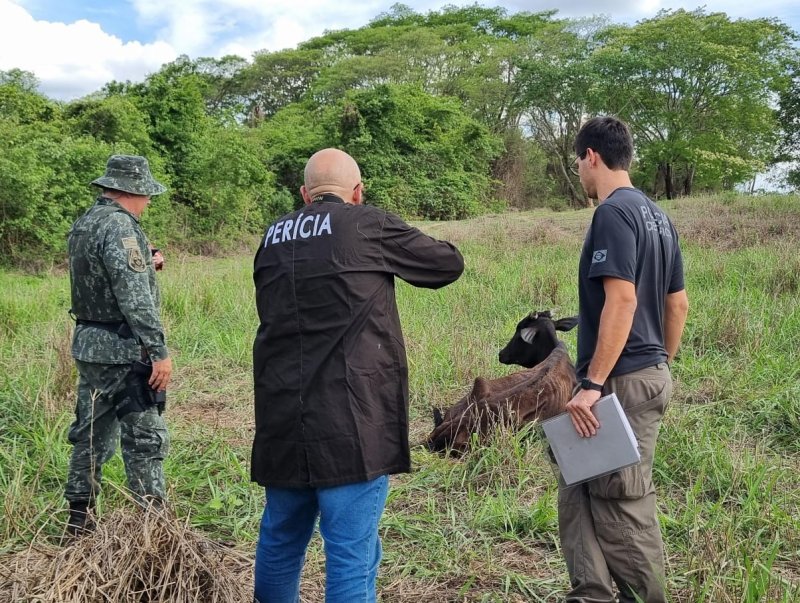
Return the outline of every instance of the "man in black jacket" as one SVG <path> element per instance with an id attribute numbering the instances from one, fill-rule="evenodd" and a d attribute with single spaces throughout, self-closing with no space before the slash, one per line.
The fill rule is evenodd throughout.
<path id="1" fill-rule="evenodd" d="M 305 168 L 304 207 L 283 217 L 268 228 L 255 257 L 254 278 L 260 326 L 253 346 L 256 432 L 252 453 L 252 479 L 265 487 L 267 497 L 255 562 L 255 597 L 262 603 L 298 601 L 299 581 L 306 549 L 318 516 L 326 553 L 326 602 L 375 602 L 375 583 L 382 550 L 377 529 L 388 491 L 388 474 L 409 472 L 407 361 L 395 298 L 394 276 L 418 287 L 438 288 L 454 282 L 463 272 L 463 257 L 453 245 L 432 238 L 379 208 L 362 205 L 364 191 L 358 166 L 348 154 L 335 149 L 325 149 L 311 156 Z"/>

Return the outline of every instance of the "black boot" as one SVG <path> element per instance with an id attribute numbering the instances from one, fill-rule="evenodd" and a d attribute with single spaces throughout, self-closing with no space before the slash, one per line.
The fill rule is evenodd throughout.
<path id="1" fill-rule="evenodd" d="M 66 528 L 66 536 L 72 538 L 80 537 L 94 530 L 96 526 L 91 513 L 93 505 L 90 501 L 70 501 L 70 510 L 69 517 Z"/>

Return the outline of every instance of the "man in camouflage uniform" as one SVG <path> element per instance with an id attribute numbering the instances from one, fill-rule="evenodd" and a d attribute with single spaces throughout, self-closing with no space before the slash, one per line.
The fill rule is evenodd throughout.
<path id="1" fill-rule="evenodd" d="M 67 533 L 77 535 L 92 527 L 87 521 L 87 511 L 92 508 L 100 487 L 102 466 L 113 454 L 119 437 L 129 486 L 137 500 L 145 504 L 166 498 L 162 462 L 168 450 L 168 432 L 159 408 L 153 404 L 153 391 L 164 391 L 170 379 L 172 368 L 159 315 L 160 298 L 149 244 L 139 224 L 139 218 L 153 195 L 164 193 L 165 187 L 154 180 L 145 157 L 116 155 L 108 160 L 105 174 L 91 183 L 103 189 L 95 204 L 72 225 L 68 239 L 72 310 L 77 321 L 71 350 L 80 375 L 75 418 L 69 430 L 69 440 L 73 445 L 65 494 L 70 506 Z M 134 370 L 134 363 L 144 360 L 153 364 L 149 378 Z"/>

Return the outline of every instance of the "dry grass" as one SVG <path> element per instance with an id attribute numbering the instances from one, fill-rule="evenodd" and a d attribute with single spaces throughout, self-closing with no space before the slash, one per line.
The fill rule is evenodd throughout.
<path id="1" fill-rule="evenodd" d="M 47 339 L 50 352 L 54 360 L 51 366 L 52 374 L 48 380 L 50 386 L 45 394 L 45 413 L 48 418 L 55 418 L 74 407 L 76 391 L 77 373 L 71 351 L 73 324 L 70 322 L 54 326 Z"/>
<path id="2" fill-rule="evenodd" d="M 247 463 L 253 424 L 249 347 L 254 329 L 244 314 L 254 315 L 248 257 L 217 260 L 172 257 L 165 287 L 166 313 L 177 366 L 166 415 L 175 441 L 168 468 L 173 500 L 182 518 L 149 518 L 122 500 L 127 510 L 104 514 L 98 532 L 65 548 L 44 542 L 56 531 L 51 518 L 61 504 L 60 492 L 68 449 L 62 436 L 74 395 L 74 372 L 62 308 L 53 307 L 67 295 L 65 286 L 34 283 L 0 301 L 0 338 L 10 342 L 0 364 L 15 379 L 6 424 L 17 429 L 0 459 L 0 483 L 5 479 L 6 541 L 0 559 L 0 601 L 250 601 L 252 597 L 253 549 L 264 492 L 248 484 Z M 688 283 L 695 308 L 676 368 L 676 388 L 658 447 L 659 502 L 667 548 L 670 600 L 676 603 L 800 601 L 800 562 L 798 542 L 798 485 L 796 385 L 797 294 L 800 290 L 800 207 L 777 200 L 719 198 L 664 202 L 686 245 Z M 498 431 L 492 443 L 459 459 L 441 458 L 418 446 L 412 450 L 416 472 L 392 477 L 392 494 L 382 522 L 384 553 L 378 584 L 380 600 L 389 603 L 558 601 L 569 584 L 557 537 L 554 478 L 536 440 Z M 411 442 L 422 444 L 433 426 L 431 407 L 447 408 L 468 392 L 475 376 L 498 377 L 515 369 L 497 365 L 497 353 L 525 311 L 555 307 L 558 315 L 575 311 L 574 268 L 592 209 L 557 214 L 543 209 L 453 222 L 420 224 L 428 234 L 457 242 L 468 258 L 467 274 L 451 288 L 421 296 L 398 288 L 411 373 Z M 324 600 L 324 552 L 319 534 L 312 539 L 303 573 L 301 599 L 305 603 Z M 121 463 L 108 469 L 109 482 L 122 479 Z M 228 548 L 208 538 L 211 533 L 242 548 Z M 103 501 L 107 509 L 119 507 L 119 496 Z M 205 537 L 188 527 L 210 530 Z M 8 293 L 20 285 L 9 279 Z"/>
<path id="3" fill-rule="evenodd" d="M 554 245 L 569 241 L 579 242 L 583 237 L 592 215 L 592 210 L 582 210 L 564 214 L 556 214 L 549 210 L 535 210 L 522 213 L 515 212 L 487 215 L 461 221 L 417 223 L 427 234 L 450 241 L 457 245 L 478 240 L 510 251 L 544 245 Z"/>
<path id="4" fill-rule="evenodd" d="M 32 544 L 29 548 L 6 556 L 0 565 L 0 603 L 25 601 L 38 602 L 85 603 L 127 601 L 148 602 L 152 601 L 241 603 L 252 598 L 252 559 L 245 554 L 210 540 L 191 530 L 188 525 L 166 510 L 137 509 L 116 511 L 103 518 L 95 531 L 62 547 L 45 543 Z"/>
<path id="5" fill-rule="evenodd" d="M 504 542 L 492 547 L 489 560 L 476 558 L 466 561 L 464 565 L 448 575 L 426 576 L 406 576 L 387 582 L 380 590 L 380 600 L 389 603 L 440 603 L 485 602 L 522 603 L 531 600 L 532 593 L 528 591 L 525 595 L 512 590 L 521 586 L 508 576 L 534 576 L 540 581 L 535 593 L 537 600 L 547 599 L 548 591 L 547 585 L 553 572 L 547 553 L 536 547 L 529 547 L 517 542 Z"/>
<path id="6" fill-rule="evenodd" d="M 210 434 L 222 435 L 228 443 L 234 446 L 249 447 L 254 436 L 254 420 L 252 396 L 251 371 L 232 367 L 219 368 L 219 363 L 209 361 L 183 366 L 176 373 L 170 389 L 176 393 L 168 397 L 169 422 L 181 428 L 194 427 L 206 431 Z"/>
<path id="7" fill-rule="evenodd" d="M 696 198 L 675 200 L 666 211 L 672 218 L 681 237 L 685 241 L 697 244 L 702 247 L 725 251 L 730 251 L 755 246 L 800 241 L 800 214 L 792 210 L 749 199 L 735 203 L 727 203 L 723 200 L 707 200 L 700 201 Z"/>

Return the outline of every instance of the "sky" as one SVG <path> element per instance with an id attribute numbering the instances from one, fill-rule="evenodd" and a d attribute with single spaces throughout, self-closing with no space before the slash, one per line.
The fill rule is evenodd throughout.
<path id="1" fill-rule="evenodd" d="M 327 30 L 359 28 L 392 6 L 398 0 L 360 0 L 351 2 L 314 0 L 100 0 L 0 0 L 0 71 L 17 68 L 34 73 L 40 83 L 40 91 L 51 98 L 69 100 L 90 94 L 112 80 L 139 81 L 182 54 L 194 59 L 234 54 L 250 59 L 255 51 L 290 48 Z M 701 4 L 680 0 L 576 0 L 566 3 L 549 0 L 484 0 L 479 3 L 486 6 L 503 6 L 511 13 L 522 11 L 537 12 L 556 8 L 560 4 L 568 4 L 557 13 L 564 17 L 606 16 L 615 23 L 631 23 L 655 16 L 658 10 L 684 8 L 692 11 Z M 800 33 L 800 0 L 707 0 L 703 5 L 708 12 L 724 12 L 733 18 L 777 18 Z M 472 5 L 475 0 L 404 0 L 404 4 L 421 13 L 439 9 L 446 5 Z"/>

